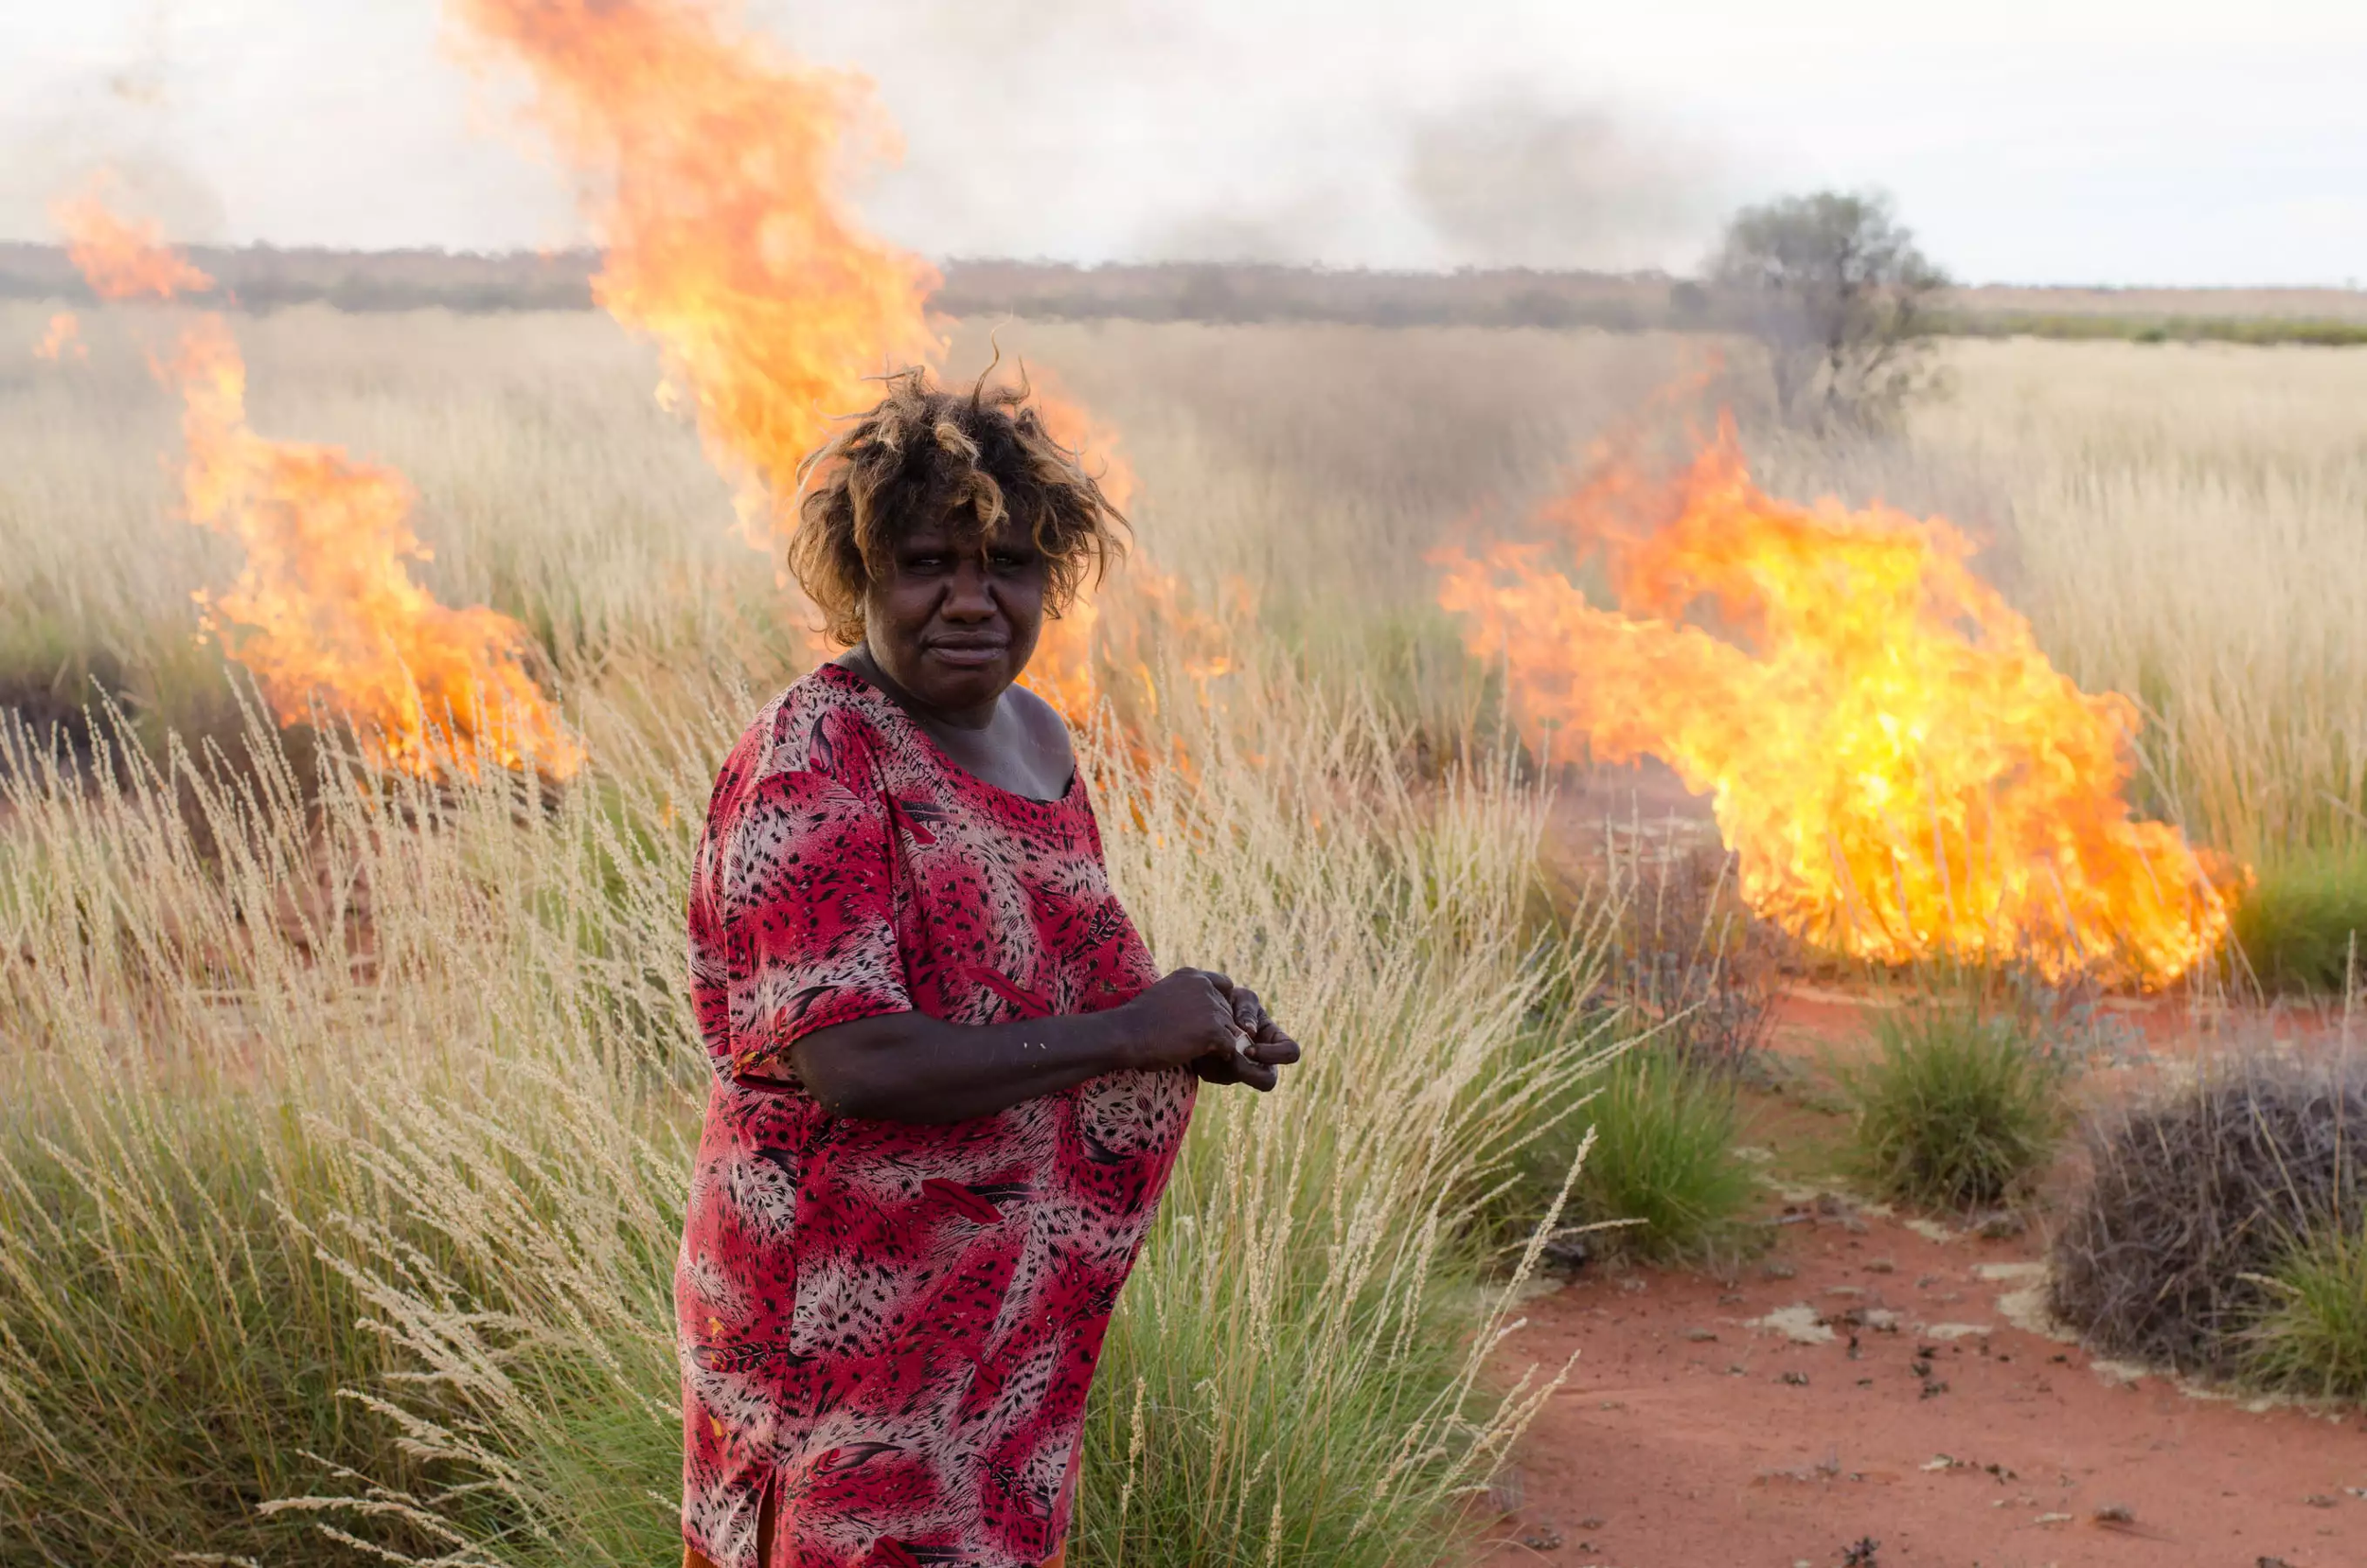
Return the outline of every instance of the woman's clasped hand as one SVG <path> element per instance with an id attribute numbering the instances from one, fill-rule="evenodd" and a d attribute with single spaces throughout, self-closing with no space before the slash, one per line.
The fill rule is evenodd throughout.
<path id="1" fill-rule="evenodd" d="M 1186 968 L 1171 971 L 1127 1005 L 1142 1041 L 1145 1066 L 1186 1065 L 1201 1080 L 1214 1084 L 1242 1084 L 1264 1093 L 1277 1086 L 1281 1068 L 1300 1060 L 1300 1046 L 1274 1023 L 1255 992 L 1213 971 Z"/>

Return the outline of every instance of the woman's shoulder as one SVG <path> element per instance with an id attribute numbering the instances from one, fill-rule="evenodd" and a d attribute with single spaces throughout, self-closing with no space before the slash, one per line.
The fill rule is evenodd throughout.
<path id="1" fill-rule="evenodd" d="M 873 774 L 882 739 L 865 683 L 839 667 L 824 663 L 769 700 L 745 728 L 718 775 L 717 800 L 753 790 L 767 780 L 787 775 L 818 775 L 843 784 L 856 785 Z"/>
<path id="2" fill-rule="evenodd" d="M 872 775 L 887 741 L 879 707 L 886 699 L 858 674 L 828 661 L 814 668 L 781 693 L 768 711 L 765 744 L 767 773 L 807 773 L 823 775 L 845 783 Z"/>

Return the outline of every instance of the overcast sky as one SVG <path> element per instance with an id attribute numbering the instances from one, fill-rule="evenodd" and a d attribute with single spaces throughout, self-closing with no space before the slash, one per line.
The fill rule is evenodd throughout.
<path id="1" fill-rule="evenodd" d="M 756 0 L 752 13 L 809 58 L 867 71 L 908 142 L 904 164 L 865 186 L 862 206 L 889 236 L 934 257 L 1238 258 L 1413 267 L 1497 262 L 1691 270 L 1733 204 L 1824 184 L 1889 190 L 1935 259 L 1967 281 L 2159 284 L 2340 284 L 2367 275 L 2367 2 L 1992 0 L 1978 7 L 1857 0 L 1660 0 L 1611 7 L 1586 0 Z M 0 238 L 45 238 L 45 202 L 98 161 L 117 163 L 181 239 L 353 246 L 545 247 L 582 240 L 563 184 L 496 129 L 440 45 L 437 0 L 0 0 Z"/>

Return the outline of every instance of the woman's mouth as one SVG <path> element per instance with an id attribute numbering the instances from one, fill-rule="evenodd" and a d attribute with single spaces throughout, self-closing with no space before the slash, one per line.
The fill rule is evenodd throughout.
<path id="1" fill-rule="evenodd" d="M 1007 644 L 953 644 L 940 643 L 930 646 L 929 652 L 942 662 L 961 668 L 979 668 L 997 662 L 1007 652 Z"/>

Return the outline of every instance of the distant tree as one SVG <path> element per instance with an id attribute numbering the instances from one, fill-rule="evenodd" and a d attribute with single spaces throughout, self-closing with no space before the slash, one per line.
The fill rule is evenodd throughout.
<path id="1" fill-rule="evenodd" d="M 1786 416 L 1816 425 L 1878 422 L 1895 414 L 1904 401 L 1928 383 L 1932 296 L 1949 281 L 1920 251 L 1884 196 L 1824 191 L 1782 199 L 1744 209 L 1733 217 L 1712 270 L 1725 305 L 1767 347 L 1778 403 Z"/>

